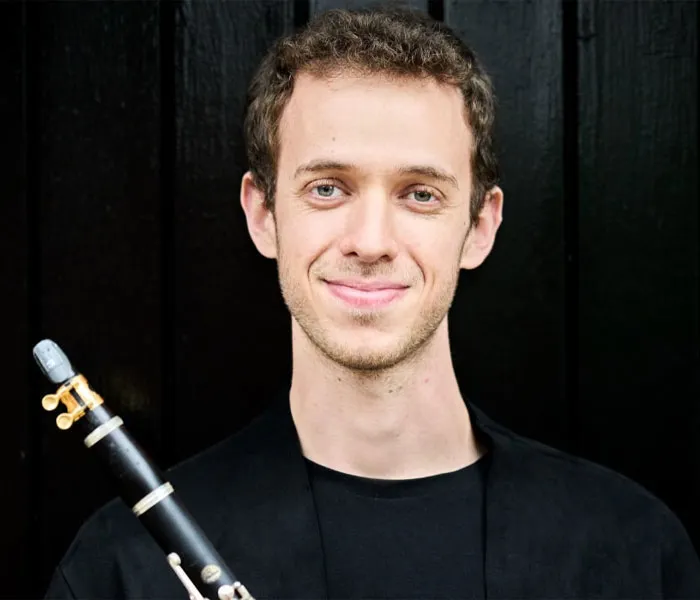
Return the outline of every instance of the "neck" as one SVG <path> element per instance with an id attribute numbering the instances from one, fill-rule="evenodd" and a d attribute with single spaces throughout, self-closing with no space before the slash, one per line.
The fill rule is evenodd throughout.
<path id="1" fill-rule="evenodd" d="M 348 369 L 330 360 L 312 344 L 293 320 L 293 365 L 290 406 L 304 455 L 314 462 L 341 472 L 367 477 L 389 479 L 403 479 L 423 477 L 457 470 L 474 462 L 483 454 L 475 440 L 468 413 L 453 369 L 446 318 L 429 342 L 409 361 L 381 372 L 359 373 Z"/>

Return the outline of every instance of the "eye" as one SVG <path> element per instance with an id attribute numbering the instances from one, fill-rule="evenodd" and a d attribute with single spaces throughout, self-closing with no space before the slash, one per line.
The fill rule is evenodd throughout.
<path id="1" fill-rule="evenodd" d="M 311 188 L 311 190 L 316 191 L 316 196 L 323 198 L 333 198 L 333 191 L 338 190 L 337 186 L 331 183 L 321 183 Z"/>
<path id="2" fill-rule="evenodd" d="M 420 204 L 426 204 L 430 202 L 432 197 L 436 201 L 440 199 L 432 192 L 428 189 L 419 189 L 411 191 L 410 194 L 415 194 L 416 201 Z"/>

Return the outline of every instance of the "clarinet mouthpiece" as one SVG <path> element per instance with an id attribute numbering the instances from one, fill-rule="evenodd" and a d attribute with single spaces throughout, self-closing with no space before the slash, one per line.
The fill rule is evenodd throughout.
<path id="1" fill-rule="evenodd" d="M 56 343 L 46 338 L 35 345 L 33 351 L 33 355 L 37 363 L 44 374 L 53 384 L 61 385 L 76 375 L 76 373 L 66 355 Z"/>
<path id="2" fill-rule="evenodd" d="M 65 405 L 67 412 L 59 414 L 56 419 L 57 426 L 62 430 L 67 430 L 79 419 L 85 414 L 86 410 L 91 410 L 103 402 L 102 398 L 91 389 L 85 378 L 74 370 L 65 354 L 57 344 L 51 340 L 45 339 L 34 346 L 33 355 L 37 363 L 44 374 L 53 384 L 61 386 L 55 394 L 47 394 L 42 399 L 42 407 L 49 412 L 55 410 L 61 403 Z"/>

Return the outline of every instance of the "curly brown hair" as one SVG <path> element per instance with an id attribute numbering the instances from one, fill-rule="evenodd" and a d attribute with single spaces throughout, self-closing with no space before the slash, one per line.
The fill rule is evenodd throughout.
<path id="1" fill-rule="evenodd" d="M 263 59 L 253 77 L 248 90 L 244 118 L 244 137 L 249 167 L 256 187 L 263 191 L 267 208 L 274 211 L 277 160 L 279 155 L 279 130 L 282 113 L 292 94 L 295 75 L 302 72 L 321 77 L 333 77 L 345 72 L 362 75 L 381 75 L 391 78 L 432 78 L 438 82 L 458 86 L 464 98 L 465 120 L 471 127 L 475 145 L 471 161 L 474 182 L 470 204 L 471 222 L 475 223 L 483 206 L 486 192 L 498 183 L 498 164 L 493 145 L 493 127 L 495 112 L 495 98 L 491 82 L 479 63 L 473 51 L 447 26 L 418 11 L 396 6 L 358 10 L 333 9 L 317 15 L 302 29 L 277 41 Z"/>

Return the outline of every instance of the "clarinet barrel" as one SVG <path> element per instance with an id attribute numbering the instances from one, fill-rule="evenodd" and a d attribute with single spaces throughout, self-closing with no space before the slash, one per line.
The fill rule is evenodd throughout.
<path id="1" fill-rule="evenodd" d="M 79 432 L 85 445 L 109 471 L 121 497 L 140 520 L 165 554 L 168 562 L 192 600 L 254 600 L 248 591 L 225 564 L 207 537 L 180 501 L 172 486 L 127 431 L 121 418 L 113 414 L 98 394 L 92 389 L 83 375 L 74 371 L 63 351 L 52 340 L 43 340 L 34 347 L 33 354 L 42 371 L 53 384 L 60 386 L 56 393 L 43 396 L 42 405 L 46 410 L 55 410 L 62 402 L 67 410 L 57 416 L 56 423 L 61 430 L 73 429 Z"/>

